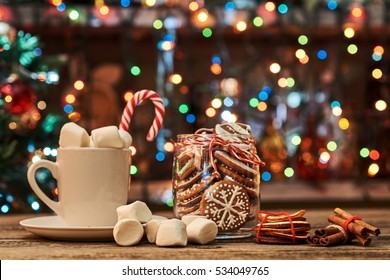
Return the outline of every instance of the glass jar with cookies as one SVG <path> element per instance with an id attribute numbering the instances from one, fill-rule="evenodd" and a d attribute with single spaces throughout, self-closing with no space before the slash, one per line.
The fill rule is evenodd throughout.
<path id="1" fill-rule="evenodd" d="M 174 202 L 174 216 L 180 218 L 186 215 L 200 215 L 214 221 L 218 227 L 218 238 L 223 239 L 248 237 L 253 235 L 257 220 L 257 216 L 260 206 L 260 167 L 263 163 L 258 156 L 253 135 L 249 125 L 237 123 L 218 124 L 212 129 L 200 129 L 193 134 L 182 134 L 178 135 L 173 165 L 173 174 L 172 179 Z"/>

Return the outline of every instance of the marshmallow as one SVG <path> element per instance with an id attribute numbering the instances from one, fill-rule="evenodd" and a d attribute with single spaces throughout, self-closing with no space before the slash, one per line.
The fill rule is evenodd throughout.
<path id="1" fill-rule="evenodd" d="M 190 243 L 206 244 L 216 239 L 218 232 L 218 228 L 215 222 L 208 219 L 198 218 L 189 223 L 186 228 L 188 241 Z"/>
<path id="2" fill-rule="evenodd" d="M 167 220 L 168 218 L 164 216 L 156 215 L 152 215 L 151 221 L 152 220 Z"/>
<path id="3" fill-rule="evenodd" d="M 59 139 L 59 143 L 60 147 L 66 148 L 67 147 L 88 147 L 90 142 L 89 136 L 86 130 L 75 123 L 71 122 L 64 124 L 61 129 Z"/>
<path id="4" fill-rule="evenodd" d="M 155 243 L 156 241 L 157 232 L 162 221 L 165 221 L 162 219 L 153 219 L 146 223 L 145 230 L 146 236 L 149 242 L 151 243 Z"/>
<path id="5" fill-rule="evenodd" d="M 101 148 L 123 148 L 123 142 L 121 138 L 117 127 L 115 126 L 105 126 L 107 127 L 103 127 L 95 129 L 91 131 L 91 135 L 94 145 L 94 147 Z"/>
<path id="6" fill-rule="evenodd" d="M 141 222 L 142 223 L 146 223 L 152 219 L 152 213 L 148 207 L 144 202 L 140 201 L 136 201 L 132 203 L 131 204 L 119 206 L 116 211 L 118 217 L 118 221 L 124 219 L 128 218 L 129 219 L 135 219 Z"/>
<path id="7" fill-rule="evenodd" d="M 122 139 L 123 144 L 123 148 L 127 149 L 128 148 L 131 146 L 132 142 L 132 138 L 130 134 L 126 131 L 122 130 L 118 130 L 120 138 Z"/>
<path id="8" fill-rule="evenodd" d="M 119 221 L 118 221 L 114 227 L 113 231 L 113 235 L 115 240 L 118 245 L 125 246 L 129 246 L 138 244 L 142 238 L 144 234 L 144 229 L 140 222 L 138 220 L 134 219 L 123 219 Z"/>
<path id="9" fill-rule="evenodd" d="M 175 219 L 169 219 L 167 220 L 163 220 L 160 224 L 157 232 L 156 239 L 156 246 L 187 246 L 187 239 L 186 226 L 181 220 Z"/>
<path id="10" fill-rule="evenodd" d="M 197 215 L 193 215 L 189 214 L 191 215 L 186 215 L 181 218 L 182 221 L 187 225 L 193 221 L 194 220 L 200 218 L 206 219 L 206 216 Z"/>

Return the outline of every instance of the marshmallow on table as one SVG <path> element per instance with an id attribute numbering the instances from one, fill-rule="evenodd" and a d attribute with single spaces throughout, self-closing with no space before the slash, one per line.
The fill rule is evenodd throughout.
<path id="1" fill-rule="evenodd" d="M 67 147 L 87 147 L 90 145 L 90 141 L 89 136 L 86 130 L 75 123 L 71 122 L 64 124 L 61 129 L 59 139 L 59 143 L 60 147 L 66 148 Z"/>
<path id="2" fill-rule="evenodd" d="M 189 214 L 190 215 L 185 215 L 180 219 L 187 225 L 193 221 L 194 220 L 200 218 L 206 219 L 206 216 L 197 215 L 193 215 Z"/>
<path id="3" fill-rule="evenodd" d="M 156 215 L 152 215 L 151 221 L 152 220 L 167 220 L 168 218 L 164 216 Z"/>
<path id="4" fill-rule="evenodd" d="M 135 219 L 141 222 L 142 223 L 146 223 L 152 219 L 152 213 L 151 211 L 145 203 L 141 201 L 136 201 L 132 203 L 131 204 L 119 206 L 116 210 L 118 219 L 118 221 L 122 219 L 128 218 L 131 219 Z"/>
<path id="5" fill-rule="evenodd" d="M 146 223 L 145 229 L 145 233 L 147 238 L 150 243 L 154 243 L 156 242 L 156 238 L 159 227 L 162 221 L 164 221 L 164 219 L 153 219 Z"/>
<path id="6" fill-rule="evenodd" d="M 169 219 L 167 220 L 163 220 L 160 224 L 157 232 L 156 239 L 156 246 L 187 246 L 187 239 L 186 226 L 181 220 L 175 219 Z"/>
<path id="7" fill-rule="evenodd" d="M 208 219 L 201 218 L 197 218 L 188 224 L 186 229 L 187 233 L 188 242 L 191 243 L 206 244 L 214 240 L 215 240 L 216 237 L 218 233 L 218 228 L 215 222 Z"/>
<path id="8" fill-rule="evenodd" d="M 118 128 L 115 126 L 106 126 L 104 127 L 98 128 L 91 131 L 91 137 L 93 141 L 94 147 L 101 148 L 123 148 L 123 142 L 121 137 L 120 136 Z"/>
<path id="9" fill-rule="evenodd" d="M 120 138 L 122 139 L 123 147 L 123 148 L 127 148 L 126 149 L 130 147 L 132 143 L 132 138 L 130 134 L 126 131 L 122 130 L 118 130 Z"/>
<path id="10" fill-rule="evenodd" d="M 119 221 L 118 221 L 114 227 L 113 231 L 113 235 L 115 240 L 118 245 L 125 246 L 129 246 L 138 244 L 142 238 L 144 234 L 144 229 L 140 222 L 138 220 L 134 219 L 123 219 Z"/>

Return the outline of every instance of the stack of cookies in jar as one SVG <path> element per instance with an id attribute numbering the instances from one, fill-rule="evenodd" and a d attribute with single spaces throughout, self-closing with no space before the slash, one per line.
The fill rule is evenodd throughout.
<path id="1" fill-rule="evenodd" d="M 173 177 L 174 213 L 177 218 L 181 218 L 186 215 L 200 215 L 212 220 L 217 224 L 219 234 L 226 234 L 244 232 L 250 232 L 256 225 L 259 208 L 260 184 L 260 167 L 263 163 L 258 156 L 254 138 L 249 125 L 240 123 L 217 124 L 213 129 L 200 129 L 193 134 L 184 134 L 178 135 L 173 167 Z"/>

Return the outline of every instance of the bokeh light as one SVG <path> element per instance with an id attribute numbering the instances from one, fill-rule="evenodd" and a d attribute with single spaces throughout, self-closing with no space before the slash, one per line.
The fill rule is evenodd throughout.
<path id="1" fill-rule="evenodd" d="M 374 103 L 376 104 L 374 105 L 376 110 L 378 111 L 382 111 L 386 110 L 387 106 L 387 105 L 386 101 L 382 100 L 378 100 Z"/>

